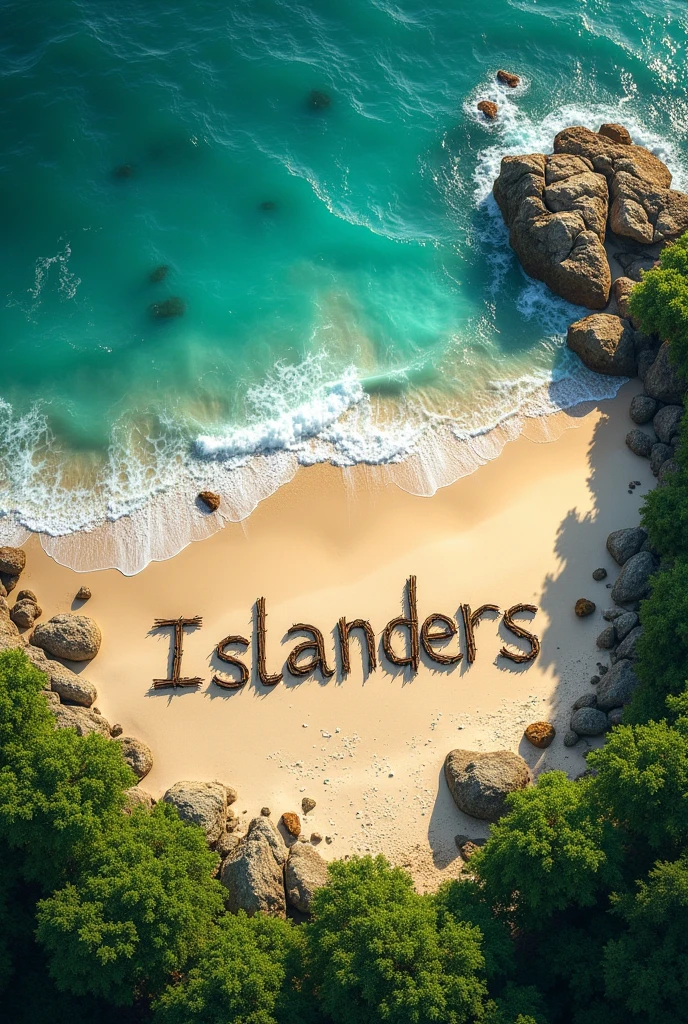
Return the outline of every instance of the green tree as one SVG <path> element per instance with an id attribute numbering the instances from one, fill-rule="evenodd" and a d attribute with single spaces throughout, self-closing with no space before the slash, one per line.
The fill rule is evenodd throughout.
<path id="1" fill-rule="evenodd" d="M 454 920 L 478 927 L 483 935 L 482 950 L 485 961 L 485 973 L 490 983 L 510 978 L 515 970 L 514 946 L 509 928 L 504 919 L 496 915 L 487 900 L 483 889 L 472 879 L 465 878 L 445 882 L 434 896 L 441 923 L 444 919 L 444 915 L 449 915 Z"/>
<path id="2" fill-rule="evenodd" d="M 659 335 L 663 340 L 671 341 L 671 357 L 682 372 L 688 372 L 688 233 L 663 250 L 660 257 L 660 265 L 644 274 L 641 282 L 631 291 L 630 310 L 632 315 L 646 333 Z"/>
<path id="3" fill-rule="evenodd" d="M 536 930 L 547 926 L 548 918 L 570 905 L 587 906 L 594 904 L 600 891 L 611 885 L 618 877 L 621 849 L 612 824 L 593 812 L 589 798 L 590 780 L 572 781 L 562 772 L 549 772 L 540 776 L 537 785 L 509 796 L 509 812 L 493 826 L 488 843 L 472 857 L 471 866 L 483 885 L 486 898 L 493 908 L 519 927 Z"/>
<path id="4" fill-rule="evenodd" d="M 58 988 L 77 994 L 92 994 L 122 1005 L 133 1002 L 137 996 L 160 993 L 174 972 L 182 969 L 208 938 L 213 922 L 223 909 L 223 888 L 212 876 L 218 857 L 207 849 L 202 829 L 182 823 L 175 809 L 161 802 L 151 811 L 137 807 L 130 816 L 121 814 L 92 842 L 89 861 L 79 877 L 37 905 L 38 938 L 49 954 L 49 970 Z"/>
<path id="5" fill-rule="evenodd" d="M 482 1020 L 486 985 L 480 976 L 484 968 L 480 929 L 445 917 L 440 923 L 434 899 L 416 894 L 411 878 L 401 869 L 393 868 L 381 857 L 367 857 L 329 864 L 329 884 L 315 893 L 312 905 L 312 922 L 307 925 L 310 976 L 322 1008 L 336 1024 L 428 1024 L 433 1021 L 448 1024 Z"/>
<path id="6" fill-rule="evenodd" d="M 305 1024 L 312 1019 L 312 1002 L 301 992 L 299 975 L 305 953 L 305 936 L 303 930 L 290 922 L 261 915 L 250 918 L 241 910 L 237 915 L 227 915 L 222 918 L 191 967 L 179 983 L 168 987 L 156 1003 L 154 1010 L 154 1024 L 246 1024 Z"/>

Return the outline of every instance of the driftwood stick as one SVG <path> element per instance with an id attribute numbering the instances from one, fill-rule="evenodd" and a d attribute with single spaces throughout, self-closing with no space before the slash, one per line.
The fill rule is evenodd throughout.
<path id="1" fill-rule="evenodd" d="M 272 686 L 278 684 L 283 678 L 281 672 L 272 674 L 268 673 L 266 663 L 266 638 L 267 634 L 266 625 L 266 606 L 264 597 L 259 597 L 256 602 L 256 624 L 257 658 L 258 672 L 261 683 L 266 686 Z"/>
<path id="2" fill-rule="evenodd" d="M 296 623 L 287 630 L 287 636 L 302 632 L 310 632 L 313 636 L 313 640 L 306 640 L 296 645 L 287 657 L 287 667 L 289 672 L 296 677 L 305 677 L 319 668 L 324 678 L 331 678 L 334 674 L 334 669 L 327 664 L 324 637 L 320 629 L 310 624 L 304 623 Z M 315 652 L 308 662 L 299 662 L 299 657 L 308 651 Z"/>
<path id="3" fill-rule="evenodd" d="M 475 628 L 483 615 L 488 612 L 499 612 L 499 606 L 492 604 L 486 604 L 481 606 L 473 612 L 468 604 L 462 604 L 461 608 L 466 638 L 466 652 L 469 665 L 475 661 L 477 650 L 475 640 Z"/>
<path id="4" fill-rule="evenodd" d="M 420 636 L 422 645 L 427 655 L 436 662 L 443 665 L 449 665 L 456 664 L 461 661 L 463 656 L 460 650 L 455 654 L 438 652 L 432 647 L 433 643 L 450 640 L 457 634 L 458 630 L 455 620 L 441 613 L 431 613 L 422 624 Z M 436 629 L 432 628 L 435 622 L 442 623 L 442 628 Z"/>
<path id="5" fill-rule="evenodd" d="M 541 646 L 539 638 L 514 621 L 513 616 L 525 612 L 535 614 L 538 610 L 536 606 L 528 604 L 518 604 L 509 608 L 504 614 L 504 623 L 507 629 L 517 637 L 529 642 L 531 649 L 528 653 L 514 652 L 503 646 L 500 650 L 500 655 L 517 663 L 525 663 L 534 660 L 540 652 Z"/>
<path id="6" fill-rule="evenodd" d="M 249 645 L 249 641 L 245 637 L 238 635 L 230 635 L 221 640 L 216 647 L 215 652 L 219 659 L 232 665 L 238 668 L 240 673 L 240 680 L 226 679 L 216 674 L 213 677 L 212 682 L 223 688 L 230 689 L 238 689 L 245 685 L 249 678 L 249 671 L 247 665 L 237 657 L 229 654 L 225 650 L 226 647 L 232 645 L 241 646 L 247 649 Z"/>
<path id="7" fill-rule="evenodd" d="M 203 679 L 199 677 L 181 677 L 181 667 L 183 651 L 184 626 L 199 627 L 203 624 L 201 615 L 192 617 L 180 617 L 176 619 L 154 619 L 154 627 L 159 628 L 173 626 L 174 630 L 174 639 L 172 673 L 171 677 L 167 679 L 157 679 L 153 681 L 154 688 L 158 689 L 170 687 L 186 687 L 202 685 Z"/>
<path id="8" fill-rule="evenodd" d="M 416 576 L 412 575 L 408 578 L 407 585 L 409 615 L 396 617 L 388 622 L 383 631 L 382 642 L 384 652 L 389 661 L 393 664 L 401 666 L 410 665 L 415 673 L 419 664 L 419 641 L 417 601 Z M 392 645 L 392 637 L 395 629 L 407 628 L 409 632 L 410 648 L 410 654 L 401 656 L 396 654 Z"/>
<path id="9" fill-rule="evenodd" d="M 375 645 L 375 635 L 369 620 L 357 619 L 347 622 L 346 617 L 341 617 L 338 622 L 338 626 L 341 656 L 342 670 L 342 675 L 347 675 L 351 672 L 350 653 L 350 634 L 355 629 L 362 629 L 365 635 L 368 658 L 369 672 L 375 671 L 377 664 Z"/>

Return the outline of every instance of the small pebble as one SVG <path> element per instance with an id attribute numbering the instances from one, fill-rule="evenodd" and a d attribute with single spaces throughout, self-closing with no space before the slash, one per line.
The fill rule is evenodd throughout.
<path id="1" fill-rule="evenodd" d="M 303 723 L 302 726 L 304 728 L 308 728 L 308 724 L 307 723 Z"/>
<path id="2" fill-rule="evenodd" d="M 333 840 L 331 836 L 325 836 L 325 839 L 326 843 L 331 844 Z"/>
<path id="3" fill-rule="evenodd" d="M 261 815 L 266 817 L 270 817 L 271 812 L 270 808 L 266 806 L 265 806 L 261 808 Z"/>
<path id="4" fill-rule="evenodd" d="M 115 723 L 111 728 L 110 733 L 112 737 L 117 737 L 123 733 L 123 728 L 120 723 Z"/>
<path id="5" fill-rule="evenodd" d="M 596 581 L 600 581 L 604 580 L 607 576 L 607 570 L 602 567 L 595 569 L 592 573 L 592 578 Z"/>
<path id="6" fill-rule="evenodd" d="M 390 772 L 388 776 L 390 778 L 394 777 L 394 772 Z"/>
<path id="7" fill-rule="evenodd" d="M 91 589 L 83 585 L 79 590 L 76 595 L 76 599 L 84 601 L 89 600 L 92 596 Z"/>
<path id="8" fill-rule="evenodd" d="M 316 844 L 321 842 L 323 838 L 321 834 L 317 832 L 312 832 L 310 838 L 312 843 Z"/>

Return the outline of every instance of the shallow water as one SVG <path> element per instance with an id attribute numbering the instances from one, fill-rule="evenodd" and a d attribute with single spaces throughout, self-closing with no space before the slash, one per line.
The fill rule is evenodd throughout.
<path id="1" fill-rule="evenodd" d="M 437 426 L 459 438 L 483 433 L 517 413 L 534 415 L 613 393 L 618 383 L 584 372 L 562 347 L 565 325 L 580 313 L 523 276 L 489 192 L 503 153 L 550 149 L 554 132 L 570 124 L 620 120 L 668 162 L 680 186 L 688 152 L 688 14 L 682 0 L 628 0 L 622 11 L 614 0 L 497 0 L 477 13 L 472 2 L 265 0 L 179 4 L 44 0 L 3 4 L 0 145 L 3 185 L 0 279 L 3 369 L 0 385 L 0 512 L 11 522 L 56 535 L 119 519 L 186 478 L 232 490 L 232 472 L 259 453 L 349 464 L 396 462 L 430 445 Z M 174 296 L 184 300 L 184 316 L 156 319 L 149 308 Z M 498 99 L 500 120 L 488 125 L 474 107 L 483 98 Z M 499 66 L 521 74 L 523 86 L 509 91 L 493 78 Z M 149 280 L 159 266 L 168 268 L 163 281 Z"/>

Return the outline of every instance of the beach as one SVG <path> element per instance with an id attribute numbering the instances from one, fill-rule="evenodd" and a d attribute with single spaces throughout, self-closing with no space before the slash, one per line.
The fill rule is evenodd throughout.
<path id="1" fill-rule="evenodd" d="M 246 519 L 129 578 L 112 569 L 80 574 L 50 559 L 35 536 L 25 545 L 28 564 L 21 583 L 37 593 L 45 618 L 79 608 L 99 622 L 104 641 L 95 661 L 74 667 L 96 684 L 101 714 L 152 747 L 155 766 L 140 785 L 158 799 L 177 780 L 220 780 L 239 791 L 233 811 L 246 822 L 268 806 L 276 822 L 284 811 L 300 811 L 304 796 L 316 800 L 314 811 L 302 817 L 304 834 L 319 833 L 318 850 L 328 859 L 379 851 L 411 871 L 419 889 L 431 889 L 464 866 L 453 837 L 483 838 L 489 826 L 458 811 L 443 780 L 442 763 L 450 749 L 518 751 L 534 773 L 561 768 L 573 777 L 585 769 L 584 753 L 598 740 L 584 740 L 571 750 L 562 745 L 573 700 L 586 691 L 599 654 L 594 644 L 610 592 L 590 575 L 596 567 L 615 568 L 604 541 L 611 530 L 636 524 L 642 497 L 654 483 L 648 463 L 635 457 L 623 443 L 629 427 L 628 403 L 641 384 L 626 383 L 616 399 L 565 416 L 568 426 L 554 442 L 536 443 L 525 435 L 506 445 L 499 457 L 430 497 L 418 497 L 388 483 L 380 467 L 305 467 Z M 402 613 L 406 580 L 416 575 L 420 623 L 434 611 L 460 619 L 459 606 L 535 604 L 538 613 L 518 620 L 541 639 L 542 649 L 536 660 L 520 665 L 497 655 L 505 640 L 526 652 L 529 644 L 505 633 L 498 615 L 486 615 L 476 629 L 477 657 L 444 668 L 422 653 L 417 675 L 379 656 L 376 671 L 364 673 L 359 640 L 351 639 L 351 672 L 343 678 L 333 636 L 340 617 L 369 619 L 379 644 L 385 623 Z M 265 597 L 268 671 L 283 671 L 288 652 L 305 636 L 285 637 L 293 623 L 311 623 L 322 631 L 333 677 L 290 677 L 270 688 L 257 683 L 252 615 L 257 598 Z M 182 676 L 201 676 L 199 688 L 153 689 L 152 680 L 166 677 L 171 663 L 172 629 L 153 629 L 155 619 L 202 616 L 202 627 L 185 631 Z M 216 672 L 228 674 L 213 650 L 225 636 L 241 634 L 252 642 L 246 657 L 252 676 L 243 689 L 225 690 L 210 682 Z M 552 721 L 558 733 L 551 747 L 539 751 L 522 737 L 525 726 L 538 719 Z M 596 602 L 597 614 L 579 620 L 572 609 L 580 596 Z M 94 593 L 86 605 L 73 599 L 82 584 Z M 637 479 L 642 485 L 628 494 L 628 482 Z M 394 644 L 403 653 L 403 637 Z"/>

